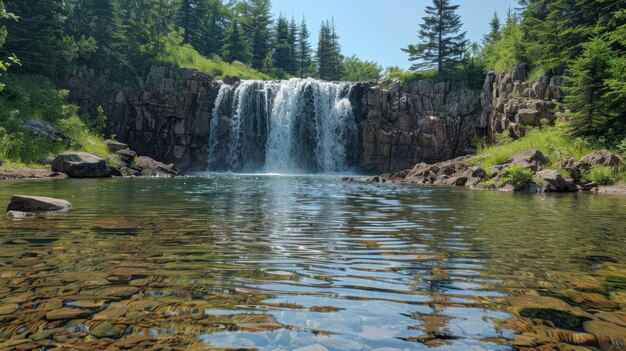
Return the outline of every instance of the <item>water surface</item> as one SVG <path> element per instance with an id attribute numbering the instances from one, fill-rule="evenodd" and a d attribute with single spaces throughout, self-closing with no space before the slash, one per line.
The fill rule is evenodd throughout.
<path id="1" fill-rule="evenodd" d="M 142 349 L 161 346 L 177 349 L 342 350 L 508 350 L 525 347 L 563 347 L 575 344 L 598 348 L 599 339 L 585 332 L 582 324 L 608 312 L 626 314 L 626 198 L 617 196 L 509 194 L 441 188 L 343 183 L 336 177 L 207 175 L 189 179 L 136 179 L 0 182 L 0 202 L 7 203 L 12 194 L 51 196 L 70 200 L 75 208 L 68 214 L 44 220 L 12 221 L 0 219 L 0 341 L 35 347 L 64 347 Z"/>

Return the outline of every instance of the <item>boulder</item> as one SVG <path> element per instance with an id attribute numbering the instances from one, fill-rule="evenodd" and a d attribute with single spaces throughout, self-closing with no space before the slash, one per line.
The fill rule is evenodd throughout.
<path id="1" fill-rule="evenodd" d="M 74 140 L 65 135 L 56 125 L 37 119 L 26 119 L 23 123 L 23 128 L 27 130 L 31 136 L 43 138 L 47 139 L 51 141 L 55 142 L 59 140 L 63 141 L 69 144 L 70 143 L 74 142 Z"/>
<path id="2" fill-rule="evenodd" d="M 614 154 L 608 150 L 602 150 L 597 152 L 590 154 L 582 158 L 581 162 L 588 165 L 592 167 L 595 166 L 618 167 L 624 164 L 624 160 L 620 157 Z"/>
<path id="3" fill-rule="evenodd" d="M 66 173 L 70 178 L 93 178 L 110 177 L 112 174 L 111 170 L 108 166 L 105 159 L 90 153 L 80 152 L 76 152 L 74 153 L 65 153 L 56 157 L 52 164 L 53 171 Z"/>
<path id="4" fill-rule="evenodd" d="M 127 144 L 123 143 L 113 140 L 105 140 L 105 143 L 110 151 L 115 152 L 122 150 L 128 149 L 129 147 Z"/>
<path id="5" fill-rule="evenodd" d="M 133 164 L 136 156 L 137 158 L 137 153 L 134 151 L 127 149 L 123 149 L 125 150 L 120 150 L 115 153 L 119 156 L 120 156 L 121 160 L 128 165 Z"/>
<path id="6" fill-rule="evenodd" d="M 540 185 L 542 191 L 547 192 L 573 192 L 578 191 L 576 187 L 566 181 L 564 177 L 556 170 L 544 170 L 536 173 L 537 178 L 543 181 L 543 184 Z"/>
<path id="7" fill-rule="evenodd" d="M 543 166 L 550 164 L 550 160 L 541 152 L 538 150 L 532 150 L 516 155 L 502 163 L 501 165 L 504 165 L 508 166 L 513 165 L 517 165 L 531 169 L 535 172 L 542 169 Z"/>
<path id="8" fill-rule="evenodd" d="M 46 197 L 31 196 L 23 195 L 14 195 L 11 199 L 6 211 L 13 211 L 34 213 L 45 212 L 68 212 L 72 207 L 71 203 L 65 200 Z"/>
<path id="9" fill-rule="evenodd" d="M 136 166 L 142 170 L 142 176 L 177 176 L 180 172 L 176 168 L 174 164 L 167 165 L 145 156 L 142 156 L 137 159 Z"/>

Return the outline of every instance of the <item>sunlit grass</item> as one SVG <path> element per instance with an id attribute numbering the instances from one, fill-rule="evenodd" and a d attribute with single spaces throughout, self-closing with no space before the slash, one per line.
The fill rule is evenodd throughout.
<path id="1" fill-rule="evenodd" d="M 567 134 L 567 129 L 564 127 L 546 127 L 542 129 L 533 129 L 528 131 L 524 137 L 517 140 L 513 140 L 509 138 L 505 138 L 496 145 L 490 146 L 480 146 L 474 160 L 482 165 L 483 169 L 489 169 L 504 162 L 508 159 L 517 154 L 530 150 L 536 149 L 540 151 L 550 159 L 553 167 L 563 160 L 569 157 L 579 159 L 597 150 L 588 141 L 581 139 L 572 139 Z"/>
<path id="2" fill-rule="evenodd" d="M 179 67 L 195 69 L 209 74 L 218 79 L 228 76 L 236 76 L 242 79 L 263 80 L 269 80 L 273 78 L 254 69 L 243 63 L 236 61 L 232 63 L 227 63 L 217 56 L 209 58 L 203 56 L 190 45 L 181 45 L 179 46 L 168 46 L 166 54 L 161 56 L 155 61 L 150 63 L 155 63 L 173 65 Z"/>

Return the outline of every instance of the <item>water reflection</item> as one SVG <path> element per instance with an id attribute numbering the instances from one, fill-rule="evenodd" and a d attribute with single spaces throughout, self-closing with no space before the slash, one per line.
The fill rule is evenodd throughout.
<path id="1" fill-rule="evenodd" d="M 61 197 L 73 202 L 75 210 L 66 216 L 45 221 L 3 222 L 0 232 L 0 342 L 41 347 L 61 344 L 94 349 L 109 347 L 145 349 L 159 345 L 177 349 L 198 348 L 282 350 L 506 350 L 514 348 L 547 348 L 567 350 L 568 345 L 601 346 L 605 339 L 587 331 L 596 323 L 619 336 L 626 300 L 626 229 L 626 199 L 620 197 L 516 195 L 446 189 L 348 184 L 331 177 L 231 176 L 207 175 L 201 178 L 169 180 L 125 180 L 6 183 L 0 190 L 0 200 L 7 201 L 13 192 Z"/>

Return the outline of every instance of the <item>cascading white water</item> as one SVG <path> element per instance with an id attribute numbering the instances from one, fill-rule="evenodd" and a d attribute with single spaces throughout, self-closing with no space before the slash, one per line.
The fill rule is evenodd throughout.
<path id="1" fill-rule="evenodd" d="M 209 170 L 283 173 L 306 172 L 322 173 L 348 171 L 350 153 L 355 150 L 358 132 L 349 98 L 351 86 L 347 83 L 324 82 L 312 79 L 292 79 L 287 81 L 243 81 L 235 87 L 223 85 L 220 89 L 211 118 L 211 131 L 209 145 Z"/>

